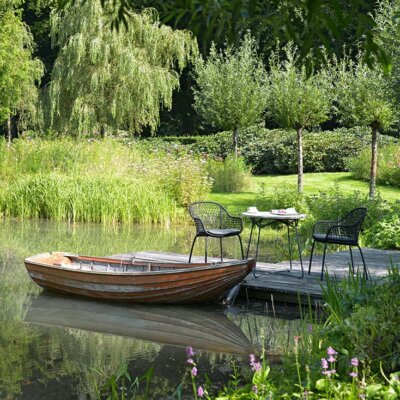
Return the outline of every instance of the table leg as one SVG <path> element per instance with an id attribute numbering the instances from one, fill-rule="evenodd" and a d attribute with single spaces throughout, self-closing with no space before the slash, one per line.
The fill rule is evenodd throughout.
<path id="1" fill-rule="evenodd" d="M 301 268 L 301 273 L 302 271 L 301 278 L 305 277 L 304 276 L 304 271 L 302 257 L 300 243 L 297 226 L 297 220 L 294 226 L 296 235 L 296 237 L 297 243 L 299 255 L 300 262 Z"/>
<path id="2" fill-rule="evenodd" d="M 290 226 L 291 225 L 287 224 L 287 230 L 288 242 L 289 254 L 290 268 L 290 272 L 292 269 L 292 251 L 291 247 L 290 232 Z"/>
<path id="3" fill-rule="evenodd" d="M 250 245 L 251 247 L 251 242 L 252 238 L 253 230 L 255 223 L 253 219 L 251 221 L 251 228 L 250 235 L 249 239 L 248 244 L 246 255 L 246 259 L 248 259 L 249 255 Z"/>
<path id="4" fill-rule="evenodd" d="M 261 227 L 261 222 L 258 226 L 258 234 L 256 246 L 255 259 L 257 263 L 258 257 L 259 243 L 260 239 Z M 253 271 L 254 278 L 257 278 L 256 273 L 256 266 Z"/>

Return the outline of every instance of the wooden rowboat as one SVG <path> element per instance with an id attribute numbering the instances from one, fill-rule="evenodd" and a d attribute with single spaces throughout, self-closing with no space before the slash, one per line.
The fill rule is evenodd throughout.
<path id="1" fill-rule="evenodd" d="M 25 259 L 25 265 L 32 280 L 44 288 L 60 292 L 107 300 L 143 303 L 197 303 L 217 300 L 230 289 L 240 283 L 255 267 L 255 260 L 251 259 L 211 264 L 199 263 L 151 262 L 133 257 L 117 259 L 112 257 L 98 257 L 74 255 L 61 252 L 55 252 L 36 255 Z"/>
<path id="2" fill-rule="evenodd" d="M 25 316 L 25 322 L 41 325 L 64 327 L 134 338 L 145 341 L 182 347 L 191 346 L 196 349 L 225 353 L 240 354 L 249 354 L 254 352 L 254 347 L 240 328 L 223 314 L 207 308 L 189 307 L 166 305 L 162 307 L 155 305 L 121 305 L 63 296 L 47 293 L 43 293 L 33 300 Z"/>

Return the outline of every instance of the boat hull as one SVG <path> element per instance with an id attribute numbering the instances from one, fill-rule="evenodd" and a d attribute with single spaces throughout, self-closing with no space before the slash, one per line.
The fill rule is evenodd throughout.
<path id="1" fill-rule="evenodd" d="M 255 266 L 254 259 L 214 264 L 150 263 L 143 260 L 117 260 L 113 258 L 104 258 L 84 256 L 72 256 L 65 253 L 47 253 L 25 258 L 25 266 L 32 280 L 43 288 L 63 293 L 83 296 L 92 298 L 137 303 L 198 303 L 212 301 L 219 298 L 230 289 L 240 283 Z"/>

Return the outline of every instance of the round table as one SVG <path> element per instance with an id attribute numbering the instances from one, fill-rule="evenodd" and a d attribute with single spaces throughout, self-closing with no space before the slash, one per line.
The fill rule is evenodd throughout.
<path id="1" fill-rule="evenodd" d="M 245 217 L 250 218 L 251 222 L 251 230 L 247 249 L 246 256 L 248 258 L 254 227 L 258 226 L 258 233 L 256 246 L 255 258 L 257 262 L 261 229 L 274 223 L 282 223 L 287 226 L 290 266 L 290 272 L 292 269 L 292 252 L 290 236 L 290 228 L 295 230 L 301 269 L 301 278 L 304 277 L 304 273 L 298 230 L 298 225 L 299 221 L 304 219 L 308 216 L 305 214 L 301 214 L 277 213 L 256 211 L 258 212 L 244 212 L 241 214 Z M 254 276 L 256 279 L 256 269 L 254 269 Z"/>

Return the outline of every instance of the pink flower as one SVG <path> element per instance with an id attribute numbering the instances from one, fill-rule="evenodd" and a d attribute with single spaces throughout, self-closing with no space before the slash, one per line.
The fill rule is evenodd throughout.
<path id="1" fill-rule="evenodd" d="M 335 356 L 334 358 L 331 354 L 328 358 L 328 360 L 331 364 L 332 363 L 336 361 Z"/>
<path id="2" fill-rule="evenodd" d="M 355 357 L 351 359 L 351 365 L 357 367 L 359 365 L 359 361 L 357 357 Z"/>
<path id="3" fill-rule="evenodd" d="M 350 372 L 349 374 L 352 378 L 356 378 L 358 375 L 358 373 L 356 372 Z"/>
<path id="4" fill-rule="evenodd" d="M 189 357 L 187 358 L 194 356 L 195 354 L 192 347 L 188 346 L 190 347 L 186 347 L 185 352 L 186 350 L 186 357 Z"/>
<path id="5" fill-rule="evenodd" d="M 260 371 L 262 367 L 260 362 L 256 362 L 256 358 L 254 354 L 250 354 L 249 357 L 249 363 L 252 369 L 252 371 L 256 372 Z"/>
<path id="6" fill-rule="evenodd" d="M 322 358 L 321 361 L 321 365 L 322 369 L 325 369 L 325 371 L 328 367 L 328 363 L 326 359 L 324 358 Z"/>
<path id="7" fill-rule="evenodd" d="M 197 368 L 195 367 L 193 367 L 191 371 L 191 373 L 192 377 L 197 376 Z"/>
<path id="8" fill-rule="evenodd" d="M 197 394 L 199 397 L 203 397 L 204 393 L 204 391 L 202 387 L 203 386 L 199 386 L 197 390 Z"/>
<path id="9" fill-rule="evenodd" d="M 255 373 L 256 372 L 260 371 L 262 367 L 260 362 L 256 362 L 258 363 L 253 363 L 252 365 L 252 369 Z"/>
<path id="10" fill-rule="evenodd" d="M 188 364 L 192 364 L 193 365 L 194 364 L 194 360 L 192 358 L 188 358 L 187 361 Z"/>
<path id="11" fill-rule="evenodd" d="M 253 364 L 256 360 L 256 358 L 254 354 L 250 354 L 249 356 L 249 360 L 250 364 Z"/>
<path id="12" fill-rule="evenodd" d="M 255 394 L 258 394 L 258 389 L 257 385 L 253 385 L 252 390 Z"/>
<path id="13" fill-rule="evenodd" d="M 327 354 L 331 356 L 336 355 L 337 353 L 330 345 L 327 349 Z"/>

